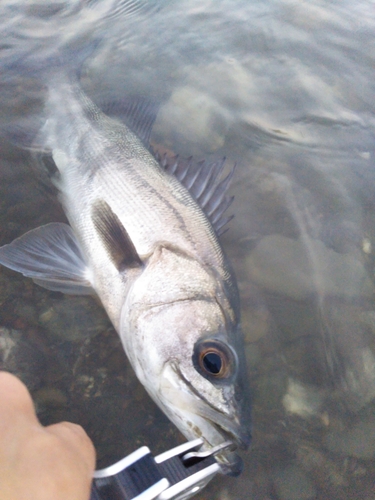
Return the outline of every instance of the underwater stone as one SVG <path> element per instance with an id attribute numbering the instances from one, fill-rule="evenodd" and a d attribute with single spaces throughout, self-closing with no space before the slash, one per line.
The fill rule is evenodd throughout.
<path id="1" fill-rule="evenodd" d="M 0 370 L 4 370 L 14 374 L 23 381 L 29 390 L 34 390 L 40 386 L 45 369 L 45 356 L 34 344 L 30 342 L 22 331 L 12 330 L 0 326 Z"/>
<path id="2" fill-rule="evenodd" d="M 296 465 L 288 465 L 287 467 L 276 470 L 274 479 L 274 483 L 277 494 L 277 498 L 281 500 L 308 500 L 316 497 L 316 491 L 312 482 L 300 467 Z"/>
<path id="3" fill-rule="evenodd" d="M 36 324 L 37 322 L 37 311 L 33 304 L 31 302 L 27 302 L 21 299 L 15 301 L 14 311 L 17 316 L 17 317 L 21 318 L 27 322 L 29 324 Z"/>
<path id="4" fill-rule="evenodd" d="M 96 335 L 110 327 L 110 323 L 108 318 L 103 309 L 97 304 L 93 298 L 87 297 L 65 297 L 61 300 L 56 300 L 50 301 L 48 307 L 42 311 L 39 317 L 40 324 L 45 328 L 52 337 L 67 341 L 81 341 Z"/>
<path id="5" fill-rule="evenodd" d="M 298 415 L 304 418 L 318 415 L 321 406 L 323 402 L 323 396 L 315 387 L 306 385 L 290 378 L 288 382 L 288 389 L 283 399 L 283 405 L 287 412 Z"/>
<path id="6" fill-rule="evenodd" d="M 244 333 L 245 337 L 245 343 L 251 343 L 256 342 L 262 338 L 266 336 L 269 330 L 271 318 L 269 312 L 266 307 L 251 307 L 249 306 L 243 309 L 242 315 L 241 328 Z"/>
<path id="7" fill-rule="evenodd" d="M 228 126 L 224 111 L 213 97 L 199 90 L 192 87 L 187 86 L 178 89 L 174 92 L 167 104 L 160 110 L 154 129 L 155 134 L 172 138 L 172 143 L 178 138 L 179 149 L 179 153 L 188 155 L 196 153 L 192 148 L 193 146 L 201 149 L 207 152 L 213 152 L 223 146 Z M 174 144 L 168 144 L 173 147 Z"/>
<path id="8" fill-rule="evenodd" d="M 279 370 L 272 373 L 267 372 L 260 377 L 257 383 L 256 389 L 254 391 L 254 399 L 264 408 L 271 410 L 275 410 L 276 408 L 280 408 L 283 398 L 287 390 L 287 379 L 285 373 Z"/>
<path id="9" fill-rule="evenodd" d="M 328 435 L 326 439 L 326 445 L 329 450 L 344 456 L 350 456 L 362 459 L 373 459 L 375 456 L 375 416 L 370 416 L 359 422 L 352 427 L 341 432 L 333 432 Z"/>
<path id="10" fill-rule="evenodd" d="M 59 408 L 62 407 L 66 407 L 68 403 L 68 399 L 66 395 L 60 390 L 56 388 L 52 387 L 43 387 L 34 393 L 33 396 L 34 402 L 36 406 Z"/>
<path id="11" fill-rule="evenodd" d="M 304 299 L 314 294 L 332 295 L 347 298 L 362 296 L 370 297 L 374 292 L 374 287 L 362 263 L 353 254 L 340 254 L 328 248 L 319 240 L 315 240 L 308 237 L 296 239 L 287 238 L 281 235 L 275 234 L 261 239 L 249 256 L 246 261 L 249 278 L 266 290 L 286 295 L 295 299 Z"/>

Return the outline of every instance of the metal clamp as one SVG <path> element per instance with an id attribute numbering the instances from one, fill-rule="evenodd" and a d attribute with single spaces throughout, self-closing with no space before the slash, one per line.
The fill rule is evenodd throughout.
<path id="1" fill-rule="evenodd" d="M 230 442 L 226 442 L 208 451 L 200 452 L 203 441 L 199 438 L 176 447 L 159 455 L 154 458 L 148 447 L 144 446 L 107 468 L 95 471 L 90 500 L 186 500 L 194 495 L 205 486 L 220 471 L 220 467 L 213 456 L 225 448 L 230 448 L 234 444 Z"/>

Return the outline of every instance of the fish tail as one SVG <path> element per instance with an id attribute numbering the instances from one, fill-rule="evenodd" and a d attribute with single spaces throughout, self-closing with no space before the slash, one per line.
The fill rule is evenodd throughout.
<path id="1" fill-rule="evenodd" d="M 7 63 L 6 77 L 0 76 L 1 84 L 11 88 L 26 88 L 23 93 L 25 104 L 22 108 L 28 111 L 20 115 L 14 114 L 9 116 L 8 120 L 4 123 L 0 122 L 0 135 L 16 146 L 26 149 L 41 151 L 45 150 L 44 142 L 39 133 L 47 119 L 45 108 L 46 90 L 58 85 L 63 81 L 68 80 L 72 83 L 78 83 L 86 60 L 94 53 L 99 43 L 99 40 L 81 40 L 61 48 L 58 52 L 49 54 L 25 53 Z M 36 100 L 28 97 L 28 85 L 32 87 L 32 92 L 36 93 Z M 31 79 L 35 83 L 30 84 Z"/>

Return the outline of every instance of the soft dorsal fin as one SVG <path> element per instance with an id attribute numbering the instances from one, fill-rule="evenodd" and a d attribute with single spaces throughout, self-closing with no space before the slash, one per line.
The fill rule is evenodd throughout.
<path id="1" fill-rule="evenodd" d="M 160 104 L 148 99 L 141 97 L 129 97 L 119 100 L 115 100 L 105 101 L 102 97 L 98 101 L 98 105 L 104 113 L 108 116 L 119 120 L 127 126 L 137 137 L 141 139 L 144 145 L 149 149 L 150 138 L 153 125 L 156 119 Z"/>
<path id="2" fill-rule="evenodd" d="M 192 196 L 205 212 L 218 236 L 222 235 L 227 230 L 223 227 L 235 216 L 224 217 L 224 213 L 233 201 L 234 197 L 229 197 L 226 193 L 232 179 L 236 165 L 235 164 L 227 176 L 220 180 L 224 168 L 225 158 L 214 162 L 199 161 L 197 162 L 191 157 L 185 160 L 181 159 L 177 156 L 169 156 L 165 154 L 161 157 L 156 151 L 155 155 L 164 170 L 173 175 L 187 188 Z"/>
<path id="3" fill-rule="evenodd" d="M 112 210 L 108 203 L 103 200 L 97 200 L 93 206 L 92 211 L 92 218 L 94 225 L 112 261 L 118 270 L 121 271 L 130 267 L 134 268 L 142 265 L 142 262 L 125 228 L 122 224 L 118 217 Z"/>

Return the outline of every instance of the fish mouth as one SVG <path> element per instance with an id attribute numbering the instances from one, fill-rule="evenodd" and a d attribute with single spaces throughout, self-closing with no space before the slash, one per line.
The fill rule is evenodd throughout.
<path id="1" fill-rule="evenodd" d="M 187 453 L 183 458 L 184 461 L 188 461 L 191 459 L 202 458 L 212 456 L 216 458 L 221 452 L 225 450 L 226 454 L 226 463 L 224 464 L 217 460 L 220 465 L 222 473 L 227 475 L 236 476 L 240 475 L 243 470 L 243 461 L 238 455 L 232 454 L 232 460 L 228 460 L 228 452 L 234 451 L 237 447 L 237 445 L 230 441 L 226 441 L 221 444 L 214 447 L 208 450 L 203 448 L 203 450 L 196 452 Z"/>
<path id="2" fill-rule="evenodd" d="M 195 406 L 197 414 L 214 426 L 218 433 L 222 435 L 224 441 L 232 441 L 239 449 L 245 450 L 249 447 L 251 440 L 251 436 L 250 432 L 242 427 L 240 423 L 229 418 L 224 414 L 213 408 L 206 402 L 204 403 L 199 400 Z"/>
<path id="3" fill-rule="evenodd" d="M 251 440 L 251 432 L 236 418 L 231 418 L 211 405 L 209 401 L 202 397 L 185 377 L 177 365 L 173 363 L 173 369 L 191 391 L 190 395 L 185 393 L 183 398 L 184 402 L 184 406 L 194 410 L 194 414 L 201 419 L 202 425 L 196 422 L 196 427 L 199 431 L 196 437 L 200 437 L 204 440 L 203 449 L 210 450 L 223 443 L 230 442 L 234 445 L 230 449 L 226 449 L 214 455 L 221 468 L 221 472 L 226 475 L 235 476 L 240 475 L 243 469 L 243 461 L 235 450 L 240 449 L 245 450 L 249 447 Z M 204 430 L 206 425 L 209 430 L 206 434 Z M 182 396 L 180 392 L 179 396 Z"/>
<path id="4" fill-rule="evenodd" d="M 244 464 L 242 458 L 237 454 L 233 452 L 225 454 L 225 460 L 221 459 L 221 455 L 216 455 L 216 459 L 220 466 L 222 474 L 227 475 L 233 477 L 238 477 L 242 473 L 244 468 Z"/>
<path id="5" fill-rule="evenodd" d="M 209 425 L 213 427 L 222 438 L 222 442 L 231 442 L 233 446 L 229 449 L 214 455 L 221 468 L 221 472 L 226 475 L 237 477 L 243 472 L 243 462 L 240 456 L 236 453 L 237 449 L 245 450 L 249 447 L 251 440 L 250 432 L 244 431 L 239 424 L 235 423 L 225 415 L 210 407 L 200 402 L 196 406 L 197 414 L 205 420 Z M 204 447 L 212 448 L 212 444 L 207 442 L 203 435 L 205 443 Z"/>

